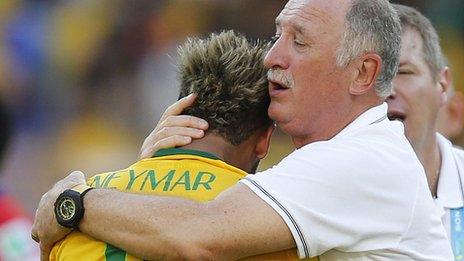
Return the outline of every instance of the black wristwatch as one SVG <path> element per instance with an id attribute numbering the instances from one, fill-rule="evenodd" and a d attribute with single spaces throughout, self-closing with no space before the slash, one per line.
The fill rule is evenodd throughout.
<path id="1" fill-rule="evenodd" d="M 84 214 L 84 210 L 83 199 L 85 194 L 93 188 L 86 185 L 78 185 L 70 189 L 68 189 L 59 195 L 54 205 L 55 218 L 59 224 L 65 227 L 70 228 L 77 228 L 79 223 L 82 218 Z"/>

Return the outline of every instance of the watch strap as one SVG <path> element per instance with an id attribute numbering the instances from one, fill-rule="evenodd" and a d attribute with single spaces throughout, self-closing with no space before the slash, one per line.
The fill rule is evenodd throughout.
<path id="1" fill-rule="evenodd" d="M 87 185 L 79 184 L 81 185 L 77 185 L 70 189 L 77 192 L 81 195 L 81 198 L 90 190 L 94 188 Z"/>

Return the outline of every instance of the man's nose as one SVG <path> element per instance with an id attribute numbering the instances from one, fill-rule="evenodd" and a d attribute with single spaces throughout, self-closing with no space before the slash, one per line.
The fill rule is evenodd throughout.
<path id="1" fill-rule="evenodd" d="M 396 93 L 394 88 L 393 88 L 390 95 L 387 97 L 387 101 L 390 100 L 394 100 L 396 97 Z"/>
<path id="2" fill-rule="evenodd" d="M 285 40 L 281 37 L 273 44 L 273 46 L 272 47 L 267 54 L 264 60 L 264 64 L 266 68 L 273 69 L 287 69 L 289 66 L 289 56 L 288 58 L 289 47 L 286 46 Z"/>

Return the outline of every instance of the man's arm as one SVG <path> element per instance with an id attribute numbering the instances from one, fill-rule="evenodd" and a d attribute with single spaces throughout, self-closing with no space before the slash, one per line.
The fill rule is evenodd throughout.
<path id="1" fill-rule="evenodd" d="M 200 203 L 178 198 L 145 196 L 105 190 L 93 190 L 85 197 L 86 214 L 80 225 L 81 231 L 94 237 L 112 244 L 138 256 L 149 259 L 164 257 L 186 257 L 190 259 L 233 259 L 296 247 L 289 229 L 277 212 L 243 184 L 238 184 L 223 193 L 209 203 Z M 195 138 L 201 138 L 208 125 L 204 120 L 191 116 L 178 115 L 195 100 L 195 95 L 190 95 L 178 101 L 166 110 L 157 126 L 144 142 L 141 152 L 141 158 L 148 157 L 161 148 L 185 145 Z"/>
<path id="2" fill-rule="evenodd" d="M 125 193 L 112 190 L 96 189 L 90 191 L 84 198 L 85 214 L 79 227 L 82 232 L 123 249 L 130 253 L 145 259 L 207 259 L 211 260 L 224 259 L 236 259 L 248 256 L 287 249 L 296 247 L 291 233 L 283 220 L 276 211 L 251 191 L 246 185 L 238 184 L 221 194 L 214 200 L 207 203 L 201 203 L 174 197 L 160 197 Z M 40 228 L 35 228 L 37 235 L 51 234 L 47 231 L 56 231 L 57 223 L 53 220 L 43 220 L 52 216 L 35 217 L 42 220 Z M 50 203 L 40 203 L 44 206 L 52 206 L 55 196 L 59 195 L 61 191 L 49 191 L 47 198 Z M 41 242 L 48 239 L 40 237 Z M 46 235 L 56 239 L 55 235 Z M 60 181 L 66 185 L 66 180 Z M 44 208 L 41 213 L 47 212 Z M 66 189 L 65 185 L 60 189 Z"/>
<path id="3" fill-rule="evenodd" d="M 222 259 L 226 257 L 235 258 L 292 248 L 295 244 L 290 231 L 278 214 L 247 187 L 239 184 L 225 192 L 213 201 L 203 204 L 177 198 L 147 196 L 123 193 L 111 190 L 91 190 L 85 197 L 85 215 L 79 227 L 83 232 L 121 248 L 130 253 L 149 259 L 164 257 L 177 257 L 181 255 L 197 259 L 202 256 L 211 258 L 218 257 Z M 154 130 L 144 142 L 141 152 L 141 158 L 149 157 L 160 148 L 179 146 L 190 143 L 192 139 L 201 137 L 208 126 L 203 120 L 192 116 L 178 115 L 196 99 L 194 94 L 180 100 L 168 108 Z M 53 203 L 61 192 L 76 185 L 76 180 L 83 184 L 85 180 L 82 173 L 75 172 L 59 182 L 43 196 L 37 211 L 32 234 L 40 239 L 42 258 L 46 259 L 53 244 L 65 236 L 70 231 L 58 225 L 53 216 Z"/>

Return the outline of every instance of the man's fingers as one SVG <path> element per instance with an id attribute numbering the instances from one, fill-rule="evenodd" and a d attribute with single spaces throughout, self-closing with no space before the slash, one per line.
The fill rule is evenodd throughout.
<path id="1" fill-rule="evenodd" d="M 50 252 L 51 250 L 51 246 L 49 244 L 41 243 L 40 245 L 41 257 L 41 261 L 48 261 L 49 259 Z"/>
<path id="2" fill-rule="evenodd" d="M 32 233 L 31 232 L 31 237 L 36 243 L 40 243 L 39 237 Z"/>
<path id="3" fill-rule="evenodd" d="M 86 181 L 84 173 L 83 173 L 80 171 L 73 171 L 65 178 L 69 181 L 73 181 L 79 183 L 85 183 Z"/>
<path id="4" fill-rule="evenodd" d="M 55 184 L 52 189 L 53 190 L 55 189 L 60 190 L 64 190 L 63 187 L 69 187 L 70 184 L 72 188 L 73 186 L 86 183 L 86 180 L 84 174 L 80 171 L 74 171 L 69 174 L 69 175 L 57 182 Z M 46 194 L 44 194 L 43 198 L 49 195 L 48 191 Z M 58 196 L 57 194 L 56 197 Z"/>
<path id="5" fill-rule="evenodd" d="M 186 108 L 193 104 L 197 95 L 192 94 L 183 98 L 172 105 L 167 109 L 161 118 L 157 126 L 144 141 L 141 149 L 140 158 L 141 159 L 152 157 L 155 152 L 160 149 L 185 145 L 191 143 L 192 139 L 202 138 L 204 135 L 204 131 L 208 129 L 208 122 L 200 118 L 187 115 L 178 115 Z"/>
<path id="6" fill-rule="evenodd" d="M 170 106 L 168 107 L 162 117 L 162 119 L 168 116 L 174 115 L 178 115 L 182 113 L 182 111 L 192 105 L 196 98 L 196 94 L 191 94 L 181 99 Z"/>
<path id="7" fill-rule="evenodd" d="M 146 148 L 142 150 L 140 157 L 142 159 L 149 158 L 153 156 L 155 152 L 161 149 L 166 148 L 170 148 L 182 146 L 189 144 L 192 142 L 192 138 L 188 136 L 175 135 L 163 139 L 157 142 L 152 146 L 146 146 Z"/>
<path id="8" fill-rule="evenodd" d="M 196 117 L 187 115 L 181 115 L 177 116 L 169 116 L 156 127 L 154 131 L 152 131 L 142 144 L 140 159 L 151 157 L 158 149 L 165 148 L 166 141 L 162 141 L 163 147 L 159 147 L 155 145 L 163 139 L 174 136 L 187 136 L 193 139 L 198 139 L 204 137 L 204 131 L 208 128 L 208 124 L 206 121 Z M 177 145 L 175 142 L 175 146 L 180 146 L 191 143 L 191 139 L 187 141 L 183 138 Z M 172 139 L 174 142 L 180 138 Z"/>
<path id="9" fill-rule="evenodd" d="M 38 217 L 38 208 L 35 213 L 33 224 L 31 230 L 31 237 L 35 242 L 39 243 L 40 241 L 39 237 L 38 236 L 38 228 L 39 224 Z M 39 202 L 39 208 L 42 201 L 41 199 L 41 202 Z M 43 199 L 43 196 L 42 197 Z"/>
<path id="10" fill-rule="evenodd" d="M 190 137 L 193 139 L 201 139 L 204 135 L 204 131 L 198 129 L 186 127 L 164 127 L 156 132 L 152 132 L 145 140 L 142 145 L 141 152 L 143 152 L 147 150 L 148 149 L 150 153 L 152 149 L 160 140 L 173 136 L 183 136 Z M 142 155 L 144 153 L 141 153 L 141 159 Z M 152 151 L 155 152 L 157 151 Z"/>
<path id="11" fill-rule="evenodd" d="M 170 148 L 184 146 L 189 144 L 192 142 L 192 138 L 188 136 L 174 135 L 161 140 L 155 144 L 154 148 L 158 148 L 156 149 L 158 150 L 162 148 Z"/>
<path id="12" fill-rule="evenodd" d="M 167 127 L 163 128 L 154 136 L 155 142 L 159 141 L 168 137 L 175 136 L 185 136 L 190 137 L 194 139 L 199 139 L 203 137 L 204 135 L 204 131 L 193 128 L 183 127 Z"/>
<path id="13" fill-rule="evenodd" d="M 38 236 L 38 232 L 36 226 L 37 226 L 36 223 L 38 221 L 34 220 L 34 223 L 31 230 L 31 237 L 35 242 L 39 243 L 40 241 Z"/>
<path id="14" fill-rule="evenodd" d="M 208 127 L 208 122 L 200 118 L 194 116 L 186 115 L 179 115 L 177 116 L 171 116 L 167 117 L 163 120 L 158 128 L 173 127 L 188 127 L 197 129 L 202 130 L 206 130 Z"/>

